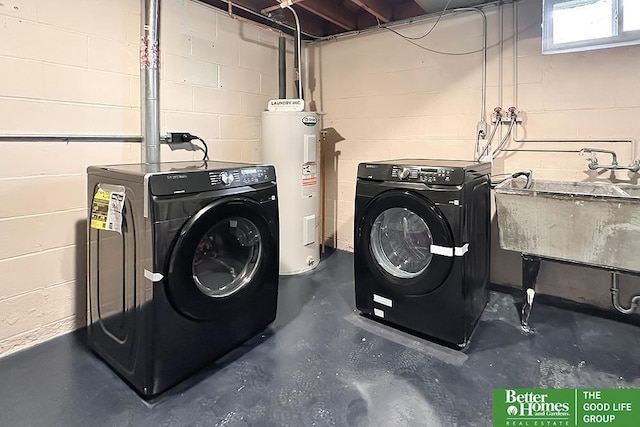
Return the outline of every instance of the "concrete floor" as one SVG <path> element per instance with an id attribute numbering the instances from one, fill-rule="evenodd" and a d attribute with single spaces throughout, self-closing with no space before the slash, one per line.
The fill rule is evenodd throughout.
<path id="1" fill-rule="evenodd" d="M 640 332 L 637 326 L 540 304 L 534 307 L 531 323 L 538 331 L 533 335 L 522 335 L 513 296 L 494 292 L 469 347 L 464 353 L 418 339 L 358 316 L 354 311 L 352 254 L 335 252 L 310 274 L 282 279 L 278 317 L 271 328 L 219 362 L 151 402 L 145 402 L 84 346 L 82 332 L 66 335 L 0 360 L 0 426 L 415 426 L 491 426 L 493 387 L 640 387 Z"/>

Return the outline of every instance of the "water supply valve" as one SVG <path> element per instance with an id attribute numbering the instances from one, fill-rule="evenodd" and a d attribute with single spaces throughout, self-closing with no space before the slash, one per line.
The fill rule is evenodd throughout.
<path id="1" fill-rule="evenodd" d="M 516 124 L 520 124 L 522 123 L 522 119 L 520 115 L 521 112 L 514 106 L 510 106 L 505 113 L 501 113 L 501 122 L 504 124 L 510 124 L 513 120 Z"/>
<path id="2" fill-rule="evenodd" d="M 502 121 L 503 117 L 502 108 L 498 106 L 494 108 L 492 118 L 492 123 L 494 124 L 499 123 Z"/>

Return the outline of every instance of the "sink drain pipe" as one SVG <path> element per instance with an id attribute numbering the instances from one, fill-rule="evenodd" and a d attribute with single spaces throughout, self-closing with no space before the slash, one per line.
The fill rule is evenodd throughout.
<path id="1" fill-rule="evenodd" d="M 612 272 L 611 293 L 612 303 L 616 310 L 624 314 L 632 314 L 636 309 L 640 303 L 640 295 L 636 295 L 632 297 L 631 301 L 631 305 L 629 308 L 625 308 L 620 305 L 619 296 L 619 285 L 618 281 L 619 273 L 617 272 Z"/>

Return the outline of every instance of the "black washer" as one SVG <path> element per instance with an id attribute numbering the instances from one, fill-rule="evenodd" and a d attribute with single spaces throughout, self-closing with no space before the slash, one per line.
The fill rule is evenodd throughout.
<path id="1" fill-rule="evenodd" d="M 490 164 L 469 161 L 401 159 L 360 164 L 358 168 L 355 203 L 354 232 L 354 259 L 356 306 L 366 316 L 407 330 L 413 333 L 460 347 L 466 346 L 488 299 L 487 285 L 489 280 L 490 250 Z"/>

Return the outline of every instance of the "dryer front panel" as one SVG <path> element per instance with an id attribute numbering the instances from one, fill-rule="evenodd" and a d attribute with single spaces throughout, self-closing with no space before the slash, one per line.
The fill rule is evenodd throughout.
<path id="1" fill-rule="evenodd" d="M 449 225 L 437 206 L 425 197 L 406 190 L 389 190 L 372 199 L 368 204 L 357 226 L 355 251 L 359 261 L 366 265 L 377 282 L 395 294 L 414 295 L 422 295 L 430 292 L 442 285 L 449 275 L 453 264 L 454 241 Z"/>

